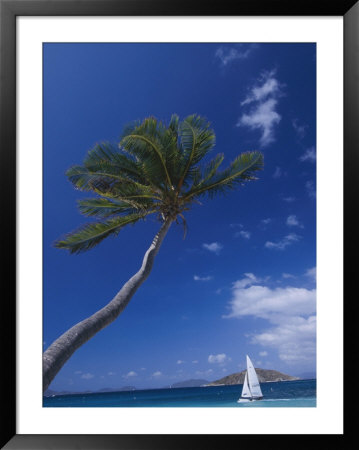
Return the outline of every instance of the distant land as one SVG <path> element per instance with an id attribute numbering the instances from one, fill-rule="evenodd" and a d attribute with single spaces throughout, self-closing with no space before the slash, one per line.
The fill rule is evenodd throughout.
<path id="1" fill-rule="evenodd" d="M 137 388 L 133 386 L 124 386 L 120 388 L 103 388 L 95 392 L 101 393 L 110 392 L 126 391 L 130 391 L 137 390 Z"/>
<path id="2" fill-rule="evenodd" d="M 132 391 L 136 390 L 136 387 L 132 386 L 124 386 L 120 388 L 103 388 L 99 390 L 93 391 L 89 390 L 85 391 L 56 391 L 49 389 L 46 390 L 44 394 L 45 397 L 49 397 L 55 395 L 72 395 L 79 394 L 100 393 L 113 392 L 128 391 Z"/>
<path id="3" fill-rule="evenodd" d="M 159 389 L 180 388 L 184 388 L 206 386 L 229 385 L 243 384 L 246 370 L 241 371 L 211 382 L 203 379 L 191 379 L 169 385 Z M 282 381 L 292 381 L 302 379 L 306 379 L 315 378 L 315 373 L 303 373 L 300 377 L 288 375 L 280 372 L 279 371 L 255 368 L 260 383 Z M 124 386 L 119 388 L 104 388 L 94 391 L 86 390 L 88 391 L 57 391 L 49 389 L 44 393 L 45 398 L 55 395 L 72 395 L 77 394 L 100 393 L 113 392 L 130 391 L 139 390 L 133 386 Z M 141 388 L 141 390 L 148 390 L 154 388 Z"/>
<path id="4" fill-rule="evenodd" d="M 208 383 L 211 383 L 207 380 L 201 379 L 191 379 L 175 383 L 164 388 L 181 388 L 194 387 L 198 387 L 206 385 L 208 385 Z"/>
<path id="5" fill-rule="evenodd" d="M 255 368 L 258 378 L 260 383 L 269 382 L 287 381 L 291 381 L 298 380 L 300 377 L 291 376 L 274 370 L 270 370 Z M 220 379 L 207 384 L 207 386 L 226 385 L 230 385 L 243 384 L 245 376 L 246 370 L 229 375 Z"/>
<path id="6" fill-rule="evenodd" d="M 57 391 L 49 389 L 44 393 L 44 396 L 47 397 L 61 395 L 69 395 L 82 394 L 97 393 L 118 392 L 140 390 L 149 390 L 154 388 L 146 388 L 138 389 L 133 386 L 124 386 L 120 388 L 103 388 L 99 390 L 93 391 L 87 390 L 89 391 Z M 202 379 L 191 379 L 180 382 L 157 389 L 183 388 L 190 387 L 196 387 L 208 385 L 209 381 Z"/>
<path id="7" fill-rule="evenodd" d="M 316 379 L 316 372 L 307 372 L 298 374 L 296 375 L 301 379 Z"/>

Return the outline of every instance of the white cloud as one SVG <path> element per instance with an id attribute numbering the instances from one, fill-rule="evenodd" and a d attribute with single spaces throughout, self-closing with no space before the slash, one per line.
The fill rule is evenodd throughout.
<path id="1" fill-rule="evenodd" d="M 253 130 L 258 130 L 261 132 L 260 143 L 262 146 L 266 146 L 275 140 L 274 133 L 274 127 L 280 122 L 281 117 L 277 111 L 278 98 L 281 94 L 281 85 L 275 77 L 275 71 L 270 71 L 262 74 L 258 81 L 258 84 L 252 87 L 247 97 L 241 102 L 241 106 L 252 105 L 250 111 L 247 113 L 242 114 L 237 123 L 237 126 L 246 126 Z"/>
<path id="2" fill-rule="evenodd" d="M 303 226 L 299 221 L 295 215 L 290 215 L 287 217 L 286 224 L 286 225 L 291 226 L 296 226 L 302 228 L 303 228 Z"/>
<path id="3" fill-rule="evenodd" d="M 108 371 L 108 375 L 111 376 L 115 375 L 115 372 L 110 371 L 109 373 Z"/>
<path id="4" fill-rule="evenodd" d="M 305 136 L 307 128 L 307 125 L 301 125 L 297 119 L 293 119 L 292 121 L 292 125 L 297 134 L 299 138 L 303 138 Z"/>
<path id="5" fill-rule="evenodd" d="M 256 277 L 253 273 L 244 273 L 245 277 L 243 279 L 235 281 L 233 284 L 233 289 L 239 289 L 244 288 L 253 284 L 258 283 L 261 281 L 260 279 Z"/>
<path id="6" fill-rule="evenodd" d="M 131 371 L 129 372 L 125 375 L 122 377 L 127 378 L 138 376 L 137 375 L 137 373 L 135 371 Z"/>
<path id="7" fill-rule="evenodd" d="M 263 351 L 259 352 L 259 355 L 263 357 L 267 356 L 268 354 L 268 352 L 266 351 Z"/>
<path id="8" fill-rule="evenodd" d="M 185 363 L 185 361 L 181 360 L 177 360 L 177 363 L 175 363 L 179 365 Z"/>
<path id="9" fill-rule="evenodd" d="M 308 364 L 308 366 L 315 364 L 316 333 L 316 290 L 289 286 L 284 288 L 272 288 L 262 285 L 252 285 L 248 287 L 241 287 L 241 282 L 233 283 L 232 298 L 229 303 L 230 313 L 223 318 L 242 318 L 248 316 L 267 320 L 269 325 L 267 329 L 249 335 L 252 344 L 256 344 L 277 350 L 280 359 L 289 364 Z M 259 356 L 266 356 L 268 351 L 262 351 Z"/>
<path id="10" fill-rule="evenodd" d="M 289 273 L 282 273 L 282 276 L 284 279 L 295 278 L 295 276 Z"/>
<path id="11" fill-rule="evenodd" d="M 192 363 L 194 364 L 198 364 L 198 360 L 193 360 Z"/>
<path id="12" fill-rule="evenodd" d="M 272 223 L 274 221 L 270 218 L 265 218 L 267 219 L 263 219 L 259 222 L 258 227 L 259 229 L 263 230 L 267 230 L 268 225 Z"/>
<path id="13" fill-rule="evenodd" d="M 206 276 L 202 277 L 195 275 L 194 275 L 193 279 L 196 281 L 208 281 L 212 280 L 212 276 Z"/>
<path id="14" fill-rule="evenodd" d="M 246 59 L 252 52 L 258 46 L 254 44 L 238 44 L 236 47 L 222 46 L 216 50 L 215 55 L 221 62 L 224 67 L 231 62 L 237 60 Z"/>
<path id="15" fill-rule="evenodd" d="M 281 120 L 281 116 L 275 111 L 277 104 L 277 100 L 272 99 L 268 99 L 267 101 L 261 104 L 250 112 L 249 114 L 243 114 L 236 125 L 241 126 L 248 126 L 252 130 L 260 130 L 262 134 L 260 138 L 260 143 L 263 147 L 268 145 L 274 141 L 274 125 L 278 124 Z"/>
<path id="16" fill-rule="evenodd" d="M 315 190 L 314 183 L 313 181 L 308 181 L 305 183 L 305 187 L 310 198 L 314 199 L 316 198 L 316 194 Z"/>
<path id="17" fill-rule="evenodd" d="M 299 159 L 301 160 L 299 161 L 304 161 L 315 162 L 316 160 L 316 152 L 315 147 L 309 147 L 305 152 Z"/>
<path id="18" fill-rule="evenodd" d="M 295 197 L 294 197 L 288 196 L 290 197 L 283 197 L 283 200 L 288 203 L 291 203 L 295 201 Z"/>
<path id="19" fill-rule="evenodd" d="M 94 378 L 94 375 L 90 373 L 85 373 L 81 375 L 81 378 L 84 379 L 90 379 Z"/>
<path id="20" fill-rule="evenodd" d="M 82 373 L 82 371 L 78 370 L 79 371 L 75 371 L 74 374 L 78 375 Z"/>
<path id="21" fill-rule="evenodd" d="M 265 243 L 265 247 L 269 249 L 273 249 L 284 250 L 284 249 L 300 239 L 300 236 L 295 233 L 290 233 L 282 239 L 276 242 L 268 241 Z"/>
<path id="22" fill-rule="evenodd" d="M 202 244 L 202 247 L 209 251 L 214 253 L 217 255 L 219 255 L 220 251 L 224 248 L 223 247 L 220 243 L 216 242 L 212 242 L 214 243 L 206 244 L 207 243 Z"/>
<path id="23" fill-rule="evenodd" d="M 267 99 L 270 97 L 277 96 L 280 92 L 280 85 L 278 81 L 274 76 L 276 71 L 269 71 L 262 74 L 258 80 L 260 84 L 253 87 L 252 88 L 249 94 L 244 101 L 241 102 L 241 106 L 254 102 L 259 102 Z"/>
<path id="24" fill-rule="evenodd" d="M 228 318 L 248 316 L 254 316 L 269 320 L 276 323 L 277 318 L 288 317 L 295 315 L 310 314 L 314 313 L 316 309 L 316 291 L 303 288 L 289 287 L 272 289 L 262 285 L 253 285 L 245 288 L 234 287 L 232 299 L 230 302 L 230 313 L 224 317 Z"/>
<path id="25" fill-rule="evenodd" d="M 275 170 L 275 171 L 272 176 L 276 179 L 281 177 L 282 176 L 282 172 L 281 168 L 277 166 Z"/>
<path id="26" fill-rule="evenodd" d="M 212 355 L 212 354 L 208 356 L 208 362 L 214 364 L 223 364 L 231 360 L 225 353 L 220 353 L 222 354 Z"/>
<path id="27" fill-rule="evenodd" d="M 162 372 L 161 371 L 157 371 L 153 373 L 152 376 L 153 377 L 158 377 L 162 376 Z"/>
<path id="28" fill-rule="evenodd" d="M 240 227 L 238 228 L 243 228 L 243 225 L 240 223 L 231 223 L 230 226 L 231 228 L 235 228 Z"/>
<path id="29" fill-rule="evenodd" d="M 305 274 L 307 276 L 313 280 L 314 281 L 316 281 L 316 267 L 315 267 L 308 269 Z"/>
<path id="30" fill-rule="evenodd" d="M 316 317 L 313 315 L 307 318 L 299 317 L 294 317 L 290 320 L 284 321 L 277 326 L 269 329 L 264 332 L 253 336 L 252 343 L 274 348 L 278 351 L 279 358 L 283 361 L 289 364 L 293 364 L 314 363 L 316 354 Z"/>
<path id="31" fill-rule="evenodd" d="M 242 230 L 240 231 L 239 231 L 235 233 L 235 237 L 243 237 L 245 239 L 250 239 L 251 235 L 251 232 Z"/>

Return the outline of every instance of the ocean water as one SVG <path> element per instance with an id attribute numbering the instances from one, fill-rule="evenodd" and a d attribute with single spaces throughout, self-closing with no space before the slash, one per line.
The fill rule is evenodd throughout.
<path id="1" fill-rule="evenodd" d="M 43 398 L 43 407 L 238 407 L 242 408 L 263 407 L 316 407 L 316 380 L 300 380 L 296 381 L 261 383 L 263 400 L 244 403 L 236 403 L 242 392 L 242 385 L 182 388 L 147 390 L 138 390 L 127 392 L 114 392 L 85 394 L 63 395 Z"/>

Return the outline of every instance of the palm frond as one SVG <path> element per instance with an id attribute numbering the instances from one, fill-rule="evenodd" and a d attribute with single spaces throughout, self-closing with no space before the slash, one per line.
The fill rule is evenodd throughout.
<path id="1" fill-rule="evenodd" d="M 72 253 L 80 253 L 91 249 L 101 242 L 102 240 L 111 235 L 117 235 L 122 228 L 127 225 L 136 223 L 140 219 L 144 218 L 146 214 L 131 214 L 126 216 L 117 217 L 104 222 L 99 222 L 87 224 L 68 234 L 61 240 L 56 241 L 54 245 L 58 248 L 63 248 L 68 250 Z"/>
<path id="2" fill-rule="evenodd" d="M 100 217 L 105 218 L 121 214 L 130 214 L 138 212 L 143 212 L 150 207 L 153 206 L 153 201 L 147 198 L 143 199 L 137 199 L 135 200 L 127 199 L 127 201 L 119 201 L 115 199 L 103 198 L 91 198 L 91 199 L 78 200 L 78 208 L 83 215 Z"/>
<path id="3" fill-rule="evenodd" d="M 149 184 L 145 178 L 140 164 L 135 159 L 130 156 L 119 152 L 118 148 L 111 144 L 106 142 L 97 144 L 88 153 L 84 161 L 84 167 L 93 172 L 100 171 L 110 171 L 120 173 L 126 177 L 142 184 Z"/>
<path id="4" fill-rule="evenodd" d="M 257 151 L 241 153 L 231 164 L 228 168 L 221 172 L 214 172 L 211 177 L 207 179 L 207 181 L 197 183 L 187 192 L 183 194 L 183 198 L 187 200 L 193 197 L 197 197 L 202 195 L 207 194 L 211 197 L 219 193 L 223 193 L 236 187 L 238 183 L 240 184 L 246 181 L 255 180 L 255 173 L 263 168 L 263 154 Z"/>
<path id="5" fill-rule="evenodd" d="M 213 178 L 224 159 L 224 155 L 222 154 L 218 154 L 212 160 L 208 162 L 201 173 L 201 177 L 200 180 L 196 179 L 194 179 L 193 184 L 198 186 L 196 187 L 198 187 L 202 185 L 208 181 L 209 180 Z"/>
<path id="6" fill-rule="evenodd" d="M 193 174 L 197 171 L 193 171 L 190 169 L 194 168 L 215 145 L 215 135 L 212 129 L 210 129 L 210 124 L 203 118 L 197 115 L 191 115 L 184 119 L 179 128 L 180 129 L 179 134 L 183 156 L 183 165 L 181 177 L 177 189 L 180 190 L 185 183 L 186 177 L 193 178 Z"/>
<path id="7" fill-rule="evenodd" d="M 150 117 L 144 120 L 140 125 L 128 126 L 121 139 L 120 146 L 127 152 L 132 155 L 143 164 L 146 173 L 158 184 L 162 185 L 164 181 L 170 187 L 172 184 L 166 165 L 166 145 L 163 145 L 163 138 L 169 138 L 170 134 L 165 132 L 166 128 L 162 122 L 158 122 L 155 118 Z"/>
<path id="8" fill-rule="evenodd" d="M 113 198 L 139 195 L 156 196 L 150 186 L 144 185 L 129 178 L 120 171 L 111 165 L 107 167 L 103 166 L 99 167 L 99 170 L 94 171 L 82 166 L 72 166 L 66 173 L 70 182 L 78 189 L 84 191 L 92 191 L 101 195 L 108 196 Z"/>
<path id="9" fill-rule="evenodd" d="M 171 117 L 170 123 L 169 124 L 169 128 L 172 132 L 176 138 L 177 140 L 178 136 L 179 122 L 179 117 L 177 114 L 173 114 Z"/>

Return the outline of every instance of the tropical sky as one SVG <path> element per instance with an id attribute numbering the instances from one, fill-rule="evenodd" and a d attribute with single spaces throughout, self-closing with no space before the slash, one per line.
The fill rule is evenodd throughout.
<path id="1" fill-rule="evenodd" d="M 77 200 L 90 196 L 74 189 L 64 173 L 70 166 L 81 164 L 88 151 L 98 142 L 118 142 L 124 125 L 153 115 L 167 123 L 174 112 L 182 118 L 195 113 L 207 118 L 216 134 L 216 146 L 209 157 L 224 152 L 223 169 L 241 152 L 258 149 L 264 153 L 264 168 L 255 180 L 226 195 L 204 200 L 186 214 L 188 230 L 184 240 L 182 225 L 172 225 L 156 259 L 153 271 L 118 319 L 75 352 L 51 384 L 50 389 L 75 391 L 132 386 L 139 388 L 159 388 L 189 379 L 215 380 L 245 368 L 246 353 L 257 367 L 302 376 L 315 373 L 316 361 L 316 44 L 221 43 L 195 44 L 48 44 L 43 47 L 43 104 L 44 110 L 43 183 L 43 345 L 45 349 L 66 330 L 104 306 L 139 268 L 144 254 L 160 226 L 155 216 L 121 231 L 115 239 L 110 237 L 88 252 L 72 255 L 53 246 L 54 241 L 89 221 L 77 210 Z"/>

